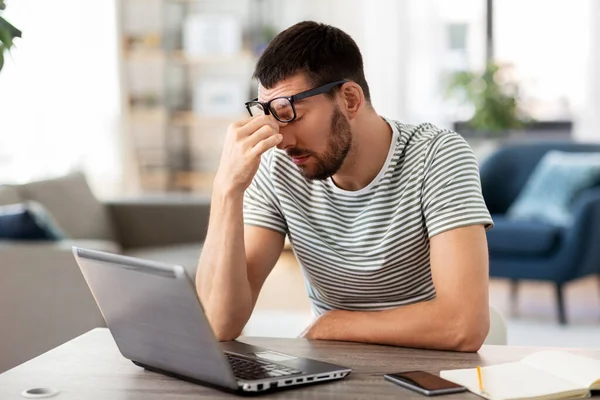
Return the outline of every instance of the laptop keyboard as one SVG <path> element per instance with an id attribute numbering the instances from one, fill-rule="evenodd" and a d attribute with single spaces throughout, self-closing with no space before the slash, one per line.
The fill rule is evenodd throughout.
<path id="1" fill-rule="evenodd" d="M 253 380 L 273 378 L 281 377 L 298 374 L 302 372 L 297 370 L 273 363 L 265 361 L 245 358 L 234 355 L 236 354 L 225 353 L 227 359 L 232 367 L 234 374 L 238 379 L 249 380 Z"/>

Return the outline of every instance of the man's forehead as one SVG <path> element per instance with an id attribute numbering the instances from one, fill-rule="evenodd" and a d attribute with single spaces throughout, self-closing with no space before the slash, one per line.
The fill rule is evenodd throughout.
<path id="1" fill-rule="evenodd" d="M 277 97 L 286 96 L 290 96 L 309 89 L 307 82 L 302 76 L 296 76 L 281 81 L 269 88 L 266 88 L 259 83 L 258 88 L 258 96 L 259 100 L 265 102 Z"/>

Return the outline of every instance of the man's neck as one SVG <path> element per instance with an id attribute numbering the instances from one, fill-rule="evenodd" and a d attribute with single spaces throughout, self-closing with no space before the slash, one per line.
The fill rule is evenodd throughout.
<path id="1" fill-rule="evenodd" d="M 333 182 L 342 189 L 350 191 L 357 191 L 369 185 L 376 177 L 383 167 L 387 158 L 391 144 L 392 134 L 392 130 L 388 123 L 384 120 L 373 110 L 370 110 L 358 119 L 353 129 L 353 143 L 344 163 L 338 172 L 332 176 Z"/>

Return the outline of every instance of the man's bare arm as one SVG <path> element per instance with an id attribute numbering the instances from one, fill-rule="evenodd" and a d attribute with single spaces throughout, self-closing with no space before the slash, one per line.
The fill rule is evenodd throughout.
<path id="1" fill-rule="evenodd" d="M 256 173 L 263 153 L 278 144 L 281 140 L 277 124 L 267 115 L 233 123 L 229 128 L 218 172 L 217 171 L 211 202 L 211 212 L 207 234 L 200 259 L 196 281 L 197 291 L 214 332 L 219 340 L 231 340 L 239 336 L 252 311 L 262 284 L 275 264 L 283 246 L 284 238 L 282 234 L 262 228 L 252 227 L 244 228 L 243 217 L 243 201 L 244 193 Z"/>
<path id="2" fill-rule="evenodd" d="M 478 351 L 489 332 L 488 261 L 487 242 L 483 226 L 478 225 L 455 229 L 439 234 L 431 239 L 431 265 L 433 282 L 436 290 L 436 299 L 383 311 L 363 312 L 336 310 L 325 313 L 304 332 L 303 336 L 310 339 L 336 340 L 375 343 L 420 348 L 466 351 Z"/>

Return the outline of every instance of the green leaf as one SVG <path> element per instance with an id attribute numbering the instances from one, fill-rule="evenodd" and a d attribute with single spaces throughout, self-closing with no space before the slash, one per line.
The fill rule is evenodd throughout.
<path id="1" fill-rule="evenodd" d="M 0 10 L 4 10 L 6 7 L 4 0 L 0 0 Z"/>
<path id="2" fill-rule="evenodd" d="M 21 38 L 22 32 L 18 29 L 16 28 L 7 21 L 2 17 L 0 17 L 0 32 L 3 31 L 8 31 L 12 38 L 17 37 Z"/>
<path id="3" fill-rule="evenodd" d="M 4 54 L 3 56 L 4 51 L 4 47 L 2 46 L 0 46 L 0 71 L 2 70 L 4 62 Z"/>
<path id="4" fill-rule="evenodd" d="M 13 42 L 12 41 L 12 37 L 8 31 L 4 30 L 0 30 L 0 44 L 1 42 L 8 51 L 12 46 Z"/>

